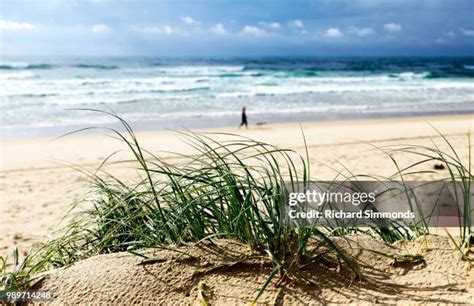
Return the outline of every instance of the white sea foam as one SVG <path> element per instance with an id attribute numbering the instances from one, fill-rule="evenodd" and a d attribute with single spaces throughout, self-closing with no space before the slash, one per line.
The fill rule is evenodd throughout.
<path id="1" fill-rule="evenodd" d="M 138 121 L 169 120 L 185 120 L 189 118 L 219 118 L 238 114 L 240 107 L 246 105 L 253 116 L 273 114 L 299 114 L 311 112 L 348 112 L 367 113 L 375 111 L 389 112 L 415 109 L 430 112 L 450 109 L 450 105 L 462 105 L 474 111 L 474 83 L 472 78 L 443 78 L 431 79 L 428 71 L 403 71 L 395 73 L 380 73 L 352 71 L 335 72 L 331 71 L 308 73 L 308 72 L 250 69 L 240 65 L 229 65 L 205 66 L 201 65 L 161 66 L 116 69 L 84 68 L 68 65 L 53 69 L 25 70 L 31 64 L 17 62 L 0 72 L 0 106 L 2 127 L 23 126 L 49 127 L 111 122 L 103 116 L 95 117 L 65 110 L 65 108 L 85 106 L 92 107 L 102 107 L 105 103 L 126 117 Z M 469 64 L 464 69 L 471 69 Z"/>
<path id="2" fill-rule="evenodd" d="M 28 67 L 29 65 L 29 63 L 27 62 L 0 62 L 0 67 L 4 67 L 8 69 L 8 68 L 13 69 L 24 69 Z"/>
<path id="3" fill-rule="evenodd" d="M 29 71 L 21 71 L 17 72 L 12 72 L 0 73 L 0 80 L 4 81 L 7 80 L 19 80 L 30 79 L 35 77 L 35 75 L 33 72 Z"/>

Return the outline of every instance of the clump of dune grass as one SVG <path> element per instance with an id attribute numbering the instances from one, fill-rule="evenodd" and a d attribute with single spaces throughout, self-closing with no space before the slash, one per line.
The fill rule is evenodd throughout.
<path id="1" fill-rule="evenodd" d="M 458 249 L 469 250 L 472 242 L 473 234 L 473 229 L 472 218 L 474 211 L 474 192 L 473 188 L 474 174 L 472 167 L 472 163 L 471 132 L 466 133 L 467 140 L 468 160 L 466 165 L 456 150 L 444 134 L 435 127 L 432 126 L 449 150 L 445 151 L 440 149 L 436 142 L 432 141 L 432 146 L 413 145 L 389 146 L 380 148 L 383 152 L 389 156 L 398 171 L 389 179 L 398 178 L 403 184 L 406 176 L 421 173 L 435 173 L 435 171 L 422 171 L 415 170 L 421 166 L 429 167 L 435 162 L 443 165 L 447 172 L 447 176 L 442 180 L 451 185 L 458 217 L 459 240 L 459 245 L 448 232 L 446 232 Z M 409 154 L 417 156 L 420 160 L 402 168 L 393 156 L 398 153 Z M 409 197 L 413 194 L 409 188 L 405 187 L 408 202 L 414 211 L 418 211 L 419 215 L 427 215 L 422 211 L 421 204 L 416 197 Z M 424 224 L 422 230 L 429 232 L 428 224 Z"/>
<path id="2" fill-rule="evenodd" d="M 198 242 L 219 238 L 236 239 L 247 244 L 257 253 L 274 261 L 274 268 L 258 297 L 276 276 L 283 278 L 294 273 L 305 259 L 312 259 L 323 247 L 309 250 L 308 243 L 312 238 L 323 242 L 325 253 L 328 246 L 358 278 L 360 274 L 355 264 L 329 239 L 328 235 L 316 227 L 292 228 L 284 224 L 286 219 L 282 210 L 282 196 L 288 193 L 287 184 L 301 184 L 309 181 L 308 163 L 305 159 L 291 150 L 281 149 L 269 144 L 230 134 L 220 134 L 234 139 L 217 142 L 210 134 L 180 132 L 181 138 L 198 153 L 193 156 L 176 155 L 184 160 L 178 164 L 171 164 L 141 146 L 129 124 L 116 115 L 109 113 L 121 122 L 125 132 L 109 129 L 113 136 L 124 143 L 130 149 L 143 179 L 133 185 L 127 184 L 109 173 L 99 170 L 89 176 L 91 191 L 87 199 L 90 208 L 82 211 L 73 218 L 60 237 L 51 241 L 41 250 L 35 272 L 43 269 L 67 266 L 74 262 L 97 254 L 126 251 L 136 254 L 143 248 L 168 247 L 173 244 L 185 242 Z M 6 280 L 7 288 L 20 287 L 25 284 L 19 279 L 26 279 L 30 272 L 23 268 L 16 278 Z"/>
<path id="3" fill-rule="evenodd" d="M 233 134 L 219 134 L 219 138 L 226 137 L 230 140 L 215 140 L 216 134 L 205 134 L 188 131 L 178 133 L 197 154 L 191 155 L 175 154 L 182 162 L 170 163 L 161 158 L 156 152 L 150 152 L 141 146 L 130 125 L 115 114 L 106 112 L 121 122 L 124 132 L 107 128 L 113 137 L 124 143 L 133 155 L 133 159 L 141 175 L 141 179 L 133 184 L 127 183 L 105 170 L 103 166 L 109 162 L 107 157 L 95 173 L 87 173 L 91 188 L 86 200 L 88 207 L 75 215 L 58 238 L 51 240 L 39 251 L 29 256 L 9 274 L 3 267 L 2 283 L 8 291 L 26 287 L 37 273 L 52 268 L 63 267 L 85 258 L 99 254 L 124 251 L 139 255 L 142 248 L 170 248 L 174 245 L 185 242 L 197 243 L 218 238 L 236 239 L 249 245 L 256 253 L 271 259 L 274 264 L 273 270 L 257 295 L 255 302 L 276 276 L 280 278 L 279 285 L 288 276 L 298 276 L 299 267 L 326 252 L 328 248 L 353 272 L 355 277 L 360 277 L 356 264 L 329 238 L 332 234 L 341 236 L 362 230 L 348 226 L 328 228 L 311 226 L 291 227 L 285 223 L 282 198 L 287 198 L 290 186 L 305 186 L 310 180 L 309 173 L 308 152 L 304 158 L 292 150 L 278 148 L 272 145 Z M 469 190 L 472 179 L 471 167 L 465 168 L 454 151 L 453 156 L 432 148 L 417 146 L 407 146 L 400 148 L 383 148 L 383 152 L 392 157 L 393 150 L 422 155 L 426 163 L 436 160 L 446 164 L 453 181 L 461 180 L 466 189 L 460 204 L 465 205 L 464 211 L 471 211 Z M 425 228 L 407 224 L 403 225 L 386 223 L 382 226 L 369 228 L 369 232 L 388 242 L 413 239 L 425 233 Z M 471 232 L 470 214 L 464 215 L 460 234 L 464 244 Z M 420 162 L 401 169 L 393 158 L 400 179 Z M 351 175 L 353 179 L 367 175 Z M 314 240 L 324 243 L 313 244 Z"/>
<path id="4" fill-rule="evenodd" d="M 453 203 L 458 217 L 459 241 L 457 241 L 447 232 L 448 236 L 461 252 L 468 251 L 472 243 L 473 233 L 472 217 L 474 213 L 474 192 L 473 188 L 474 176 L 472 164 L 471 132 L 466 133 L 467 143 L 467 165 L 445 135 L 432 125 L 441 141 L 450 149 L 442 150 L 432 137 L 431 142 L 433 146 L 427 146 L 411 144 L 393 145 L 380 147 L 370 144 L 373 148 L 390 159 L 396 170 L 394 174 L 388 177 L 371 174 L 353 173 L 345 167 L 348 174 L 339 173 L 346 181 L 373 180 L 385 183 L 396 183 L 397 187 L 386 188 L 385 192 L 395 190 L 405 193 L 406 202 L 409 206 L 411 211 L 422 217 L 420 221 L 411 223 L 400 223 L 395 220 L 385 220 L 367 229 L 349 226 L 330 228 L 331 234 L 341 236 L 353 233 L 363 233 L 371 235 L 384 241 L 390 243 L 400 240 L 411 240 L 430 233 L 429 219 L 432 212 L 424 211 L 423 206 L 429 203 L 422 203 L 416 194 L 416 190 L 407 183 L 407 177 L 418 174 L 439 174 L 431 168 L 433 163 L 441 164 L 448 174 L 438 181 L 451 185 L 455 203 Z M 416 162 L 403 166 L 397 161 L 397 154 L 413 155 L 418 157 Z M 437 202 L 437 198 L 432 198 Z"/>

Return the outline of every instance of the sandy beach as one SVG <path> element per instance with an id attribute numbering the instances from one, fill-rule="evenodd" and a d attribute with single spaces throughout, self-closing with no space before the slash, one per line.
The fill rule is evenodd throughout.
<path id="1" fill-rule="evenodd" d="M 43 240 L 56 229 L 60 228 L 61 221 L 74 201 L 83 197 L 87 190 L 85 175 L 74 168 L 79 167 L 93 171 L 110 153 L 121 150 L 112 160 L 126 160 L 131 157 L 124 144 L 100 133 L 77 134 L 58 139 L 51 137 L 31 139 L 2 140 L 0 183 L 1 200 L 0 205 L 0 255 L 6 255 L 14 244 L 18 245 L 20 252 L 26 253 L 32 245 Z M 304 156 L 305 150 L 301 127 L 305 133 L 310 159 L 311 177 L 315 179 L 333 179 L 338 171 L 346 167 L 354 172 L 375 174 L 388 176 L 395 172 L 394 164 L 368 143 L 378 146 L 401 144 L 432 145 L 432 141 L 440 144 L 441 148 L 448 149 L 430 123 L 447 136 L 463 159 L 467 162 L 468 156 L 468 132 L 474 128 L 474 115 L 456 116 L 414 117 L 377 120 L 361 120 L 293 123 L 258 126 L 253 125 L 247 130 L 234 127 L 199 130 L 201 132 L 236 133 L 285 148 L 292 149 Z M 164 151 L 192 154 L 192 150 L 181 141 L 177 133 L 172 131 L 145 131 L 136 133 L 142 146 L 166 159 L 171 160 L 171 154 Z M 133 179 L 138 174 L 133 163 L 124 163 L 107 167 L 115 174 L 125 179 Z M 412 178 L 418 180 L 440 178 L 446 175 L 445 170 L 432 174 L 419 174 Z M 397 158 L 402 164 L 416 161 L 415 156 L 401 156 Z M 470 143 L 474 143 L 472 133 Z"/>
<path id="2" fill-rule="evenodd" d="M 110 1 L 4 0 L 0 12 L 0 304 L 222 305 L 405 305 L 472 304 L 474 300 L 474 45 L 473 0 L 435 1 L 312 0 L 242 1 Z"/>
<path id="3" fill-rule="evenodd" d="M 187 256 L 178 255 L 173 251 L 145 249 L 139 251 L 152 258 L 159 258 L 158 263 L 142 264 L 140 257 L 124 252 L 100 255 L 77 262 L 73 266 L 50 271 L 33 289 L 49 290 L 55 294 L 54 303 L 74 302 L 133 303 L 151 303 L 164 300 L 193 304 L 204 299 L 208 302 L 218 304 L 233 303 L 250 304 L 273 268 L 271 262 L 261 257 L 255 259 L 247 245 L 231 240 L 216 239 L 212 244 L 185 244 L 177 248 Z M 390 244 L 362 235 L 330 238 L 357 263 L 363 278 L 356 282 L 351 273 L 329 257 L 302 270 L 303 280 L 286 282 L 282 294 L 276 279 L 262 295 L 259 302 L 268 303 L 392 303 L 470 303 L 474 294 L 473 272 L 471 268 L 472 252 L 468 252 L 464 261 L 460 260 L 458 251 L 445 235 L 443 229 L 437 228 L 431 235 L 411 241 L 400 241 Z M 105 170 L 126 182 L 136 182 L 140 172 L 124 143 L 99 132 L 75 134 L 60 138 L 52 137 L 32 139 L 2 140 L 0 224 L 0 256 L 10 255 L 14 245 L 18 246 L 22 258 L 31 249 L 57 234 L 68 218 L 63 219 L 74 202 L 84 198 L 90 190 L 85 172 L 95 170 L 110 154 L 117 152 L 108 162 Z M 444 134 L 457 152 L 461 160 L 467 164 L 474 139 L 470 132 L 474 126 L 474 115 L 457 116 L 415 117 L 375 120 L 361 120 L 270 124 L 261 126 L 251 125 L 248 130 L 234 127 L 201 130 L 220 140 L 230 138 L 218 133 L 233 133 L 293 150 L 303 156 L 308 148 L 311 179 L 333 180 L 340 171 L 388 176 L 397 172 L 394 163 L 377 148 L 410 144 L 435 146 L 447 153 L 450 149 L 434 127 Z M 179 163 L 181 159 L 170 152 L 177 152 L 191 156 L 196 152 L 183 142 L 182 136 L 176 131 L 137 131 L 136 136 L 143 147 L 169 162 Z M 431 162 L 416 169 L 428 173 L 418 173 L 407 177 L 414 180 L 432 180 L 448 177 L 447 169 L 433 171 L 435 163 Z M 393 259 L 406 254 L 424 254 L 421 262 L 393 265 Z M 418 155 L 397 153 L 395 157 L 400 166 L 412 164 L 421 159 Z M 460 234 L 456 227 L 449 231 L 454 235 Z M 302 130 L 306 139 L 305 147 Z"/>

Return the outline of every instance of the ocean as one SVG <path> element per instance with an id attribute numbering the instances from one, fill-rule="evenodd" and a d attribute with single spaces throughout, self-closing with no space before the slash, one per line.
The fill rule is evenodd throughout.
<path id="1" fill-rule="evenodd" d="M 241 107 L 246 106 L 250 124 L 265 122 L 369 118 L 456 113 L 474 113 L 474 58 L 281 58 L 263 57 L 241 58 L 188 58 L 121 57 L 42 59 L 0 59 L 0 128 L 3 137 L 54 135 L 90 126 L 116 126 L 116 121 L 111 116 L 79 109 L 85 108 L 111 110 L 121 116 L 138 129 L 167 129 L 230 126 L 239 124 Z"/>

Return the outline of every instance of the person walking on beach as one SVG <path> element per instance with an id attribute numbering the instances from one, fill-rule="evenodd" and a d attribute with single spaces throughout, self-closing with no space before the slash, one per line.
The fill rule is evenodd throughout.
<path id="1" fill-rule="evenodd" d="M 239 130 L 244 124 L 247 129 L 248 129 L 248 125 L 246 112 L 246 108 L 244 106 L 242 109 L 242 120 L 240 125 L 239 126 Z"/>

